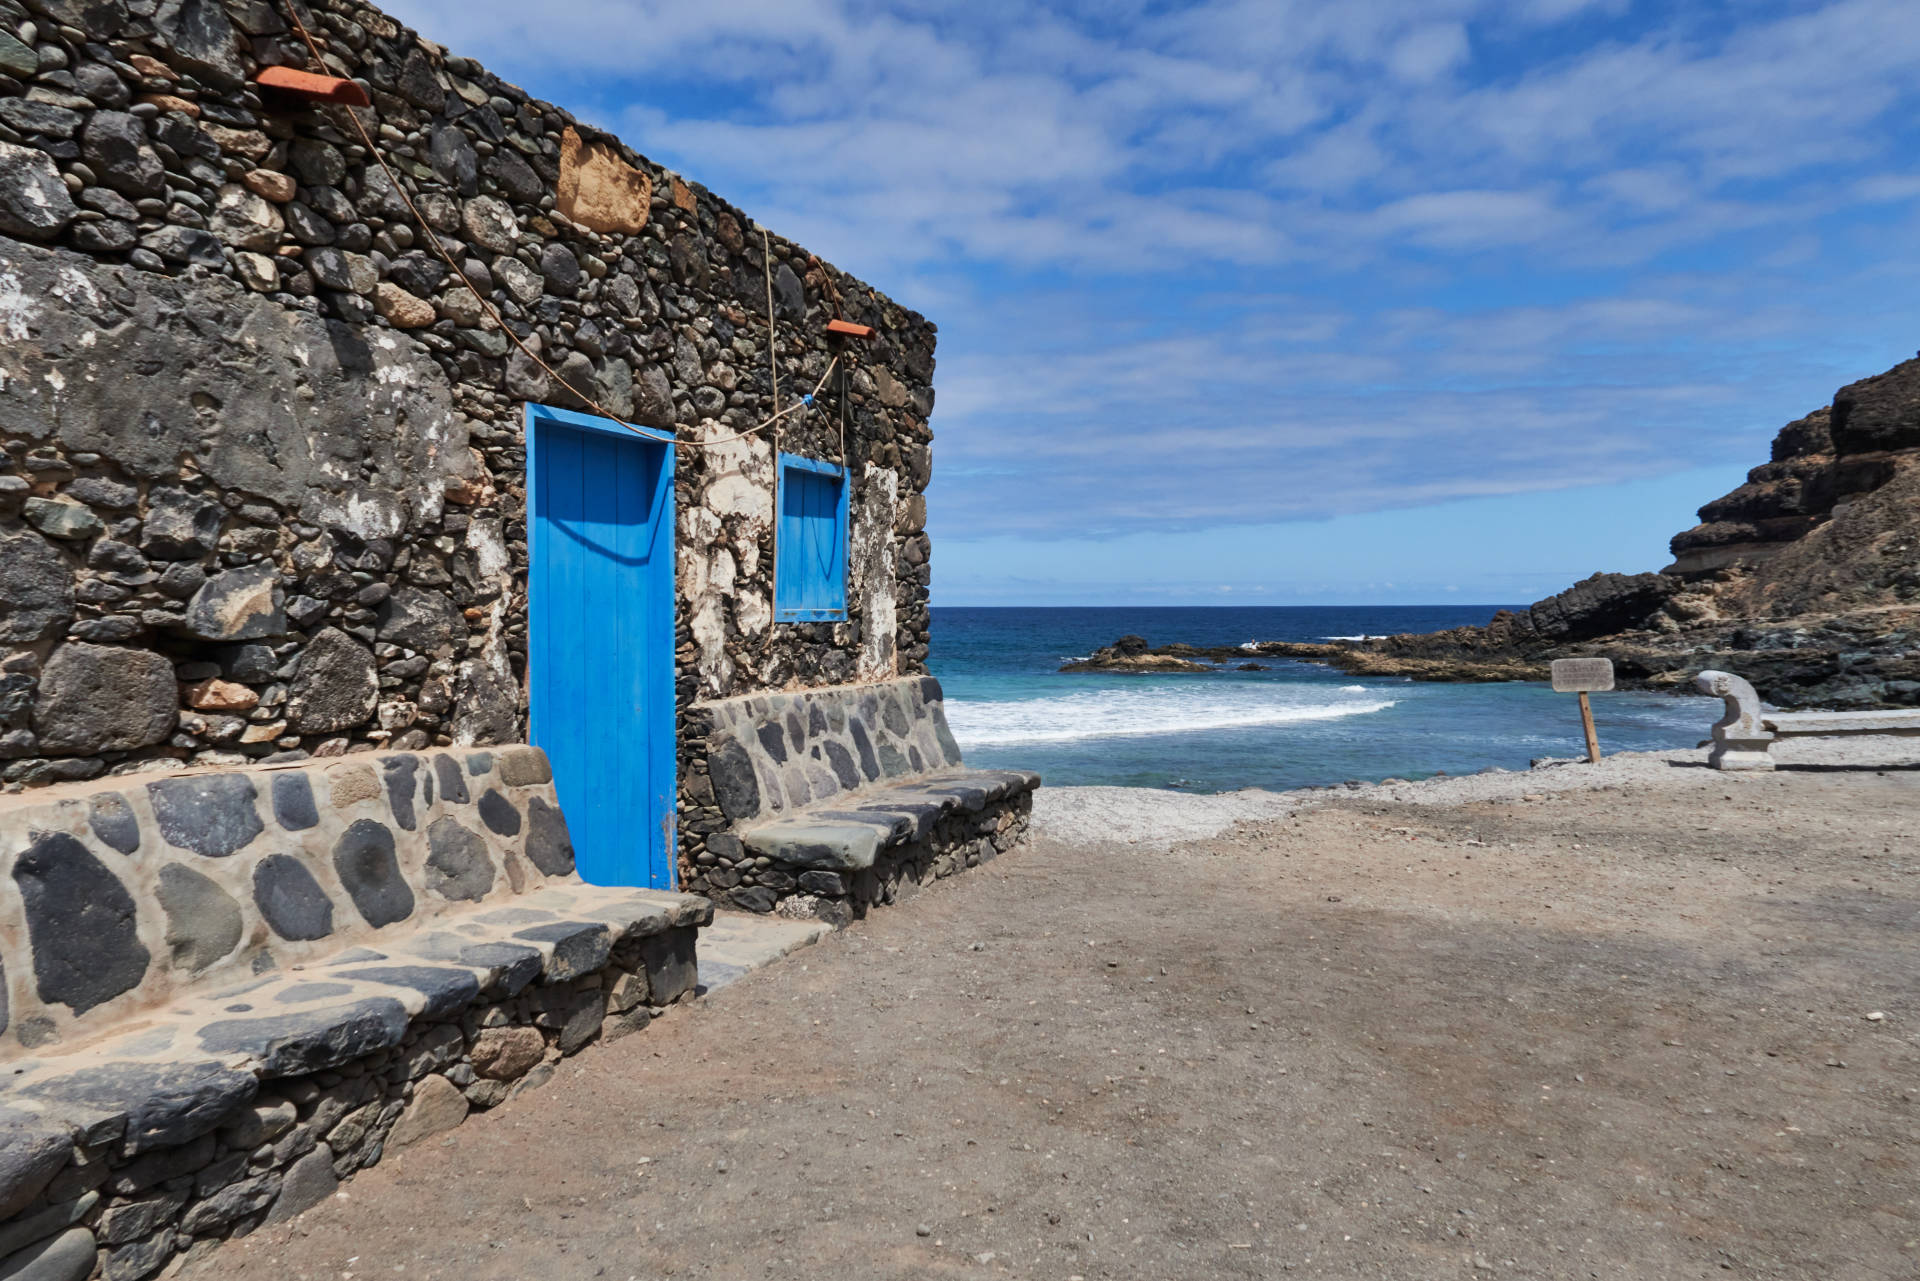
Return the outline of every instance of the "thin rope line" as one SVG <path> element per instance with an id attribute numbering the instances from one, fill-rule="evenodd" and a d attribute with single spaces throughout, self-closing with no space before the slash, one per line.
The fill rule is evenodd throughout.
<path id="1" fill-rule="evenodd" d="M 836 354 L 811 395 L 783 409 L 778 409 L 778 370 L 774 368 L 774 401 L 777 411 L 755 427 L 727 436 L 704 440 L 686 440 L 640 428 L 605 408 L 597 400 L 575 388 L 514 332 L 490 300 L 474 286 L 437 236 L 351 106 L 342 110 L 433 248 L 509 340 L 562 387 L 572 392 L 602 416 L 641 438 L 685 449 L 714 447 L 758 434 L 795 409 L 807 406 L 825 385 L 839 359 Z M 321 75 L 331 71 L 299 13 L 298 0 L 289 0 L 287 10 Z M 771 263 L 769 254 L 765 265 L 769 300 L 770 358 L 774 348 Z M 768 238 L 763 226 L 763 246 Z"/>

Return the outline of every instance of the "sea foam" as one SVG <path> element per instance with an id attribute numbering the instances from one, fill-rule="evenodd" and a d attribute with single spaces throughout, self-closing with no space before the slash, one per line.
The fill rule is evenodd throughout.
<path id="1" fill-rule="evenodd" d="M 1036 699 L 947 703 L 947 713 L 956 739 L 965 747 L 1065 742 L 1108 737 L 1189 734 L 1218 730 L 1328 720 L 1376 713 L 1395 706 L 1395 700 L 1328 699 L 1329 691 L 1262 683 L 1225 689 L 1175 688 L 1102 689 Z"/>

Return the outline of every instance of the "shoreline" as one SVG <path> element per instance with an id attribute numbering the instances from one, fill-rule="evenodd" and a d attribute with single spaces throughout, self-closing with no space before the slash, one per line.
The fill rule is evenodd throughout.
<path id="1" fill-rule="evenodd" d="M 1032 836 L 1076 845 L 1107 841 L 1164 846 L 1222 836 L 1242 822 L 1280 819 L 1321 807 L 1379 804 L 1452 808 L 1483 802 L 1513 802 L 1546 795 L 1620 789 L 1656 789 L 1690 783 L 1704 776 L 1724 780 L 1731 789 L 1781 774 L 1920 770 L 1920 739 L 1892 736 L 1784 739 L 1772 751 L 1781 768 L 1775 775 L 1714 772 L 1706 766 L 1706 748 L 1608 753 L 1597 766 L 1579 758 L 1544 758 L 1527 770 L 1491 770 L 1476 774 L 1271 791 L 1255 788 L 1216 793 L 1189 793 L 1167 789 L 1115 786 L 1044 786 L 1035 793 Z"/>

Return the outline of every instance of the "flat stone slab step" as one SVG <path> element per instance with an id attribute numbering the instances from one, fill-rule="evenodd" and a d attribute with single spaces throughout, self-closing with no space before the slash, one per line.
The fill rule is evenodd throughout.
<path id="1" fill-rule="evenodd" d="M 802 947 L 811 945 L 833 931 L 827 922 L 736 912 L 717 912 L 699 936 L 698 959 L 699 988 L 702 993 L 718 990 Z"/>
<path id="2" fill-rule="evenodd" d="M 881 850 L 894 844 L 925 840 L 938 818 L 957 811 L 979 812 L 989 804 L 1040 786 L 1040 777 L 1030 772 L 956 769 L 859 789 L 766 823 L 742 829 L 740 839 L 751 852 L 794 866 L 852 872 L 873 866 Z"/>
<path id="3" fill-rule="evenodd" d="M 63 1127 L 92 1138 L 125 1136 L 131 1148 L 167 1147 L 204 1120 L 252 1097 L 258 1080 L 317 1072 L 401 1043 L 415 1018 L 443 1018 L 487 993 L 511 996 L 537 981 L 564 982 L 601 970 L 618 943 L 706 922 L 712 907 L 704 898 L 670 892 L 578 885 L 556 886 L 432 922 L 428 927 L 167 1004 L 98 1041 L 45 1057 L 16 1060 L 0 1089 L 0 1111 L 19 1123 Z"/>

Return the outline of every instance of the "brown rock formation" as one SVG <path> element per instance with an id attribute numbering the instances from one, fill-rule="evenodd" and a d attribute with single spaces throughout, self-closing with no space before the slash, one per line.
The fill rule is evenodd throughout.
<path id="1" fill-rule="evenodd" d="M 1552 658 L 1591 654 L 1611 657 L 1623 686 L 1681 687 L 1701 668 L 1722 668 L 1748 677 L 1769 701 L 1785 706 L 1877 707 L 1920 704 L 1920 357 L 1838 390 L 1832 405 L 1788 424 L 1776 435 L 1769 462 L 1751 471 L 1745 484 L 1700 508 L 1700 523 L 1671 540 L 1675 562 L 1659 574 L 1598 574 L 1519 613 L 1501 611 L 1486 626 L 1328 646 L 1262 646 L 1262 653 L 1327 662 L 1357 674 L 1395 674 L 1435 680 L 1542 679 Z"/>

